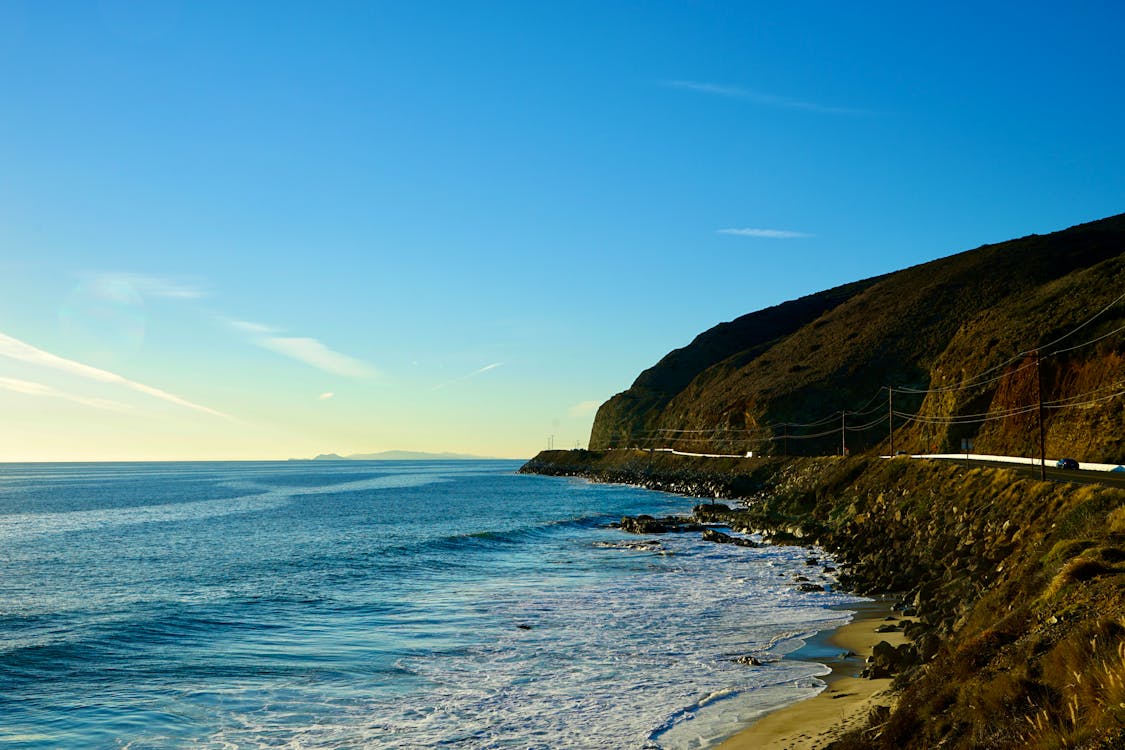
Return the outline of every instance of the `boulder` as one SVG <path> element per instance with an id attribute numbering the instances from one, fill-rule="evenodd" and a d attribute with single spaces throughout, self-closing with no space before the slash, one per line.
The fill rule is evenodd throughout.
<path id="1" fill-rule="evenodd" d="M 722 544 L 732 544 L 737 546 L 750 547 L 756 547 L 760 545 L 749 539 L 734 537 L 710 528 L 704 528 L 702 536 L 702 540 Z"/>
<path id="2" fill-rule="evenodd" d="M 736 663 L 753 666 L 761 666 L 762 662 L 757 658 L 753 656 L 746 655 L 746 656 L 737 657 L 734 661 Z"/>
<path id="3" fill-rule="evenodd" d="M 876 679 L 892 676 L 919 663 L 919 655 L 913 644 L 903 644 L 896 648 L 886 641 L 881 641 L 873 647 L 872 656 L 867 659 L 867 666 L 861 674 L 865 677 Z"/>
<path id="4" fill-rule="evenodd" d="M 706 528 L 702 525 L 688 518 L 670 516 L 662 518 L 655 518 L 651 516 L 642 514 L 635 517 L 623 517 L 620 523 L 615 526 L 629 533 L 644 534 L 666 533 L 695 531 Z"/>

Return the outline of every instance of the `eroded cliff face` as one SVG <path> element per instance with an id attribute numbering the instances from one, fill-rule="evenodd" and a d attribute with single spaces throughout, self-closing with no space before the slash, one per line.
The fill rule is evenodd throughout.
<path id="1" fill-rule="evenodd" d="M 640 375 L 632 387 L 601 406 L 589 441 L 592 449 L 615 447 L 668 447 L 705 452 L 815 455 L 836 452 L 841 444 L 836 422 L 820 421 L 842 411 L 861 412 L 850 417 L 847 443 L 851 452 L 890 448 L 886 415 L 894 408 L 895 448 L 916 452 L 957 450 L 962 438 L 973 439 L 978 452 L 1030 454 L 1028 420 L 1038 416 L 1027 409 L 1044 396 L 1047 453 L 1100 462 L 1119 462 L 1125 449 L 1125 410 L 1112 394 L 1125 390 L 1125 333 L 1125 302 L 1112 303 L 1125 292 L 1125 214 L 1058 232 L 984 247 L 761 311 L 715 327 Z M 1038 369 L 1030 352 L 1037 348 L 1042 356 Z M 898 388 L 892 401 L 884 386 Z"/>
<path id="2" fill-rule="evenodd" d="M 704 520 L 724 522 L 739 530 L 758 530 L 781 541 L 818 544 L 843 561 L 840 584 L 861 592 L 896 595 L 912 612 L 907 632 L 913 643 L 899 655 L 896 708 L 873 714 L 871 726 L 832 745 L 836 750 L 935 748 L 1115 748 L 1125 746 L 1125 491 L 1100 486 L 1036 481 L 999 469 L 966 469 L 953 463 L 904 459 L 826 458 L 746 460 L 689 458 L 637 451 L 567 452 L 542 453 L 523 470 L 537 473 L 587 476 L 596 480 L 626 482 L 708 498 L 734 499 L 731 510 L 702 505 L 696 510 Z"/>
<path id="3" fill-rule="evenodd" d="M 590 444 L 593 448 L 634 446 L 662 423 L 661 417 L 673 399 L 679 396 L 703 373 L 732 357 L 749 360 L 874 284 L 878 277 L 839 287 L 745 315 L 733 321 L 720 324 L 696 337 L 688 346 L 672 351 L 657 364 L 640 374 L 630 389 L 615 396 L 600 407 L 594 423 Z"/>

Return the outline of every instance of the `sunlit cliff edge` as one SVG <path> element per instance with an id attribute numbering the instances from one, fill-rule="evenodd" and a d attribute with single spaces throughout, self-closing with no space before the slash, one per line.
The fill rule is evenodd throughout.
<path id="1" fill-rule="evenodd" d="M 963 439 L 972 439 L 977 453 L 1038 455 L 1037 405 L 1040 394 L 1044 405 L 1046 453 L 1095 462 L 1118 462 L 1125 458 L 1125 410 L 1113 393 L 1125 390 L 1125 304 L 1110 305 L 1125 293 L 1125 214 L 1044 235 L 1033 235 L 964 252 L 764 309 L 713 327 L 639 375 L 631 387 L 600 406 L 591 433 L 590 448 L 665 447 L 698 452 L 816 455 L 838 451 L 840 412 L 845 412 L 848 450 L 889 449 L 888 419 L 893 419 L 895 448 L 912 452 L 958 451 Z"/>

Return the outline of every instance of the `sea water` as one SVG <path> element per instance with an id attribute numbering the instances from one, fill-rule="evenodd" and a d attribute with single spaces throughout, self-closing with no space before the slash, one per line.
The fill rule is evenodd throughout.
<path id="1" fill-rule="evenodd" d="M 810 550 L 786 545 L 749 548 L 703 542 L 698 534 L 673 534 L 647 540 L 607 527 L 624 514 L 686 512 L 696 500 L 629 487 L 517 474 L 518 462 L 332 462 L 0 465 L 0 750 L 55 748 L 693 748 L 710 746 L 765 711 L 822 690 L 820 664 L 780 659 L 814 631 L 842 624 L 849 613 L 828 607 L 855 600 L 833 591 L 801 592 L 792 583 L 797 574 L 819 579 L 820 568 L 805 565 Z M 757 666 L 735 660 L 756 657 Z"/>

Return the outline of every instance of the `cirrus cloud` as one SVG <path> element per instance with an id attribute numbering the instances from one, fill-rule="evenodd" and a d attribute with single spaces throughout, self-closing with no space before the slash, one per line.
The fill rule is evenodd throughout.
<path id="1" fill-rule="evenodd" d="M 762 228 L 727 228 L 716 230 L 720 234 L 750 237 L 778 239 L 807 238 L 816 236 L 809 233 L 796 231 Z"/>
<path id="2" fill-rule="evenodd" d="M 851 116 L 868 116 L 874 114 L 870 111 L 854 108 L 823 105 L 819 103 L 779 96 L 736 86 L 686 80 L 672 80 L 663 82 L 664 86 L 693 92 L 743 100 L 763 106 L 803 111 L 820 114 Z"/>
<path id="3" fill-rule="evenodd" d="M 85 379 L 122 387 L 183 407 L 218 417 L 229 418 L 229 416 L 212 408 L 198 404 L 166 391 L 124 377 L 118 374 L 55 355 L 7 335 L 0 333 L 0 356 L 58 371 Z"/>
<path id="4" fill-rule="evenodd" d="M 440 390 L 454 384 L 462 382 L 478 376 L 501 366 L 505 363 L 502 362 L 493 362 L 458 378 L 441 383 L 431 388 L 431 391 Z"/>
<path id="5" fill-rule="evenodd" d="M 368 377 L 375 374 L 375 370 L 359 360 L 332 350 L 316 339 L 305 337 L 268 336 L 257 340 L 258 345 L 327 372 L 348 377 Z"/>
<path id="6" fill-rule="evenodd" d="M 132 411 L 131 407 L 123 403 L 108 399 L 87 397 L 58 390 L 52 386 L 32 381 L 6 377 L 0 377 L 0 389 L 6 390 L 21 394 L 62 399 L 94 408 L 116 411 Z"/>
<path id="7" fill-rule="evenodd" d="M 208 295 L 198 284 L 188 282 L 181 279 L 134 273 L 103 272 L 95 275 L 91 279 L 96 287 L 104 289 L 113 289 L 119 287 L 129 287 L 144 297 L 172 299 L 199 299 Z"/>
<path id="8" fill-rule="evenodd" d="M 317 339 L 309 337 L 286 336 L 278 329 L 272 326 L 241 320 L 226 320 L 226 324 L 232 329 L 250 336 L 250 340 L 256 345 L 329 373 L 342 376 L 358 378 L 375 376 L 379 373 L 375 368 L 358 359 L 333 350 Z"/>

